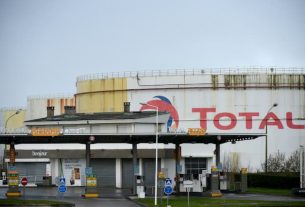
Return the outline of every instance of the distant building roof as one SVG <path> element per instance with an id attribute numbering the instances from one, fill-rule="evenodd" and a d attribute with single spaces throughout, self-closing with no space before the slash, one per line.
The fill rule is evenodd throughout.
<path id="1" fill-rule="evenodd" d="M 149 111 L 141 112 L 137 111 L 135 112 L 110 112 L 90 113 L 84 113 L 64 114 L 50 117 L 46 117 L 32 120 L 28 120 L 24 122 L 26 123 L 31 122 L 54 121 L 71 121 L 92 120 L 112 120 L 133 119 L 137 119 L 151 117 L 157 116 L 155 111 Z M 159 112 L 159 116 L 160 115 L 168 114 L 166 112 Z"/>

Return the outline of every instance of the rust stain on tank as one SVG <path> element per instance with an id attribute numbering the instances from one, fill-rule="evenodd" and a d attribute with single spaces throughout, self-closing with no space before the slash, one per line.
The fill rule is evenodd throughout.
<path id="1" fill-rule="evenodd" d="M 225 83 L 225 87 L 229 89 L 231 88 L 238 87 L 244 87 L 242 88 L 246 89 L 247 83 L 247 75 L 225 75 L 224 77 Z"/>
<path id="2" fill-rule="evenodd" d="M 280 84 L 280 76 L 282 75 L 272 74 L 270 75 L 268 75 L 267 82 L 268 82 L 268 86 L 271 88 L 278 88 L 278 87 Z"/>
<path id="3" fill-rule="evenodd" d="M 230 89 L 231 82 L 230 79 L 230 75 L 224 75 L 224 84 L 226 88 Z"/>
<path id="4" fill-rule="evenodd" d="M 212 81 L 212 85 L 213 89 L 217 89 L 218 88 L 219 78 L 218 80 L 218 75 L 211 75 Z"/>
<path id="5" fill-rule="evenodd" d="M 305 75 L 299 74 L 288 74 L 290 75 L 286 75 L 286 77 L 284 78 L 286 78 L 284 83 L 281 84 L 283 84 L 286 85 L 284 84 L 288 85 L 288 87 L 292 89 L 292 88 L 305 89 Z"/>

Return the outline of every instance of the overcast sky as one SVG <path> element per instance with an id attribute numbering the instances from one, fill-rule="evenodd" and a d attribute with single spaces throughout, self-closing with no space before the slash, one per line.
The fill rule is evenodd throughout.
<path id="1" fill-rule="evenodd" d="M 80 1 L 74 0 L 0 0 L 0 107 L 26 106 L 26 98 L 31 95 L 74 94 L 76 77 L 84 74 L 99 73 L 115 71 L 127 71 L 161 69 L 200 69 L 210 67 L 248 67 L 257 66 L 268 67 L 272 66 L 285 67 L 305 67 L 305 0 L 252 0 L 221 1 L 213 0 L 173 1 L 155 0 L 151 1 L 113 0 Z"/>

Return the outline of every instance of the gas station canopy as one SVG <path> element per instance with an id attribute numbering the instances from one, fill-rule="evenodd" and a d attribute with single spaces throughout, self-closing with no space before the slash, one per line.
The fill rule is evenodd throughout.
<path id="1" fill-rule="evenodd" d="M 156 133 L 139 133 L 135 134 L 75 134 L 52 136 L 35 136 L 24 134 L 4 134 L 0 135 L 0 144 L 8 144 L 12 143 L 17 144 L 32 144 L 61 143 L 82 143 L 84 144 L 89 142 L 94 143 L 154 143 L 156 138 Z M 233 144 L 238 141 L 249 140 L 255 139 L 261 136 L 265 136 L 265 134 L 223 134 L 219 133 L 215 134 L 208 134 L 196 136 L 191 136 L 187 133 L 158 133 L 158 142 L 166 144 L 171 143 L 177 144 L 186 143 L 193 143 L 214 144 L 218 143 L 221 144 L 229 142 L 232 142 Z M 90 136 L 94 137 L 94 141 L 90 140 Z"/>
<path id="2" fill-rule="evenodd" d="M 79 143 L 84 144 L 89 143 L 154 143 L 156 139 L 155 127 L 156 123 L 156 111 L 146 111 L 144 112 L 115 112 L 93 113 L 89 114 L 81 113 L 66 114 L 25 121 L 26 129 L 21 133 L 6 133 L 0 134 L 0 143 L 5 144 L 36 144 L 55 143 Z M 158 124 L 161 131 L 158 134 L 158 142 L 166 144 L 171 143 L 175 144 L 190 143 L 217 144 L 221 144 L 229 142 L 235 143 L 238 141 L 251 140 L 261 136 L 265 136 L 265 134 L 247 133 L 210 133 L 200 128 L 192 128 L 187 131 L 179 132 L 167 132 L 166 127 L 169 116 L 167 112 L 158 112 Z M 123 131 L 116 130 L 121 126 L 125 126 L 128 125 L 133 127 L 128 131 Z M 106 126 L 111 126 L 112 131 L 107 130 L 103 131 Z M 95 132 L 93 128 L 99 128 Z M 84 131 L 78 131 L 78 129 L 84 129 Z"/>

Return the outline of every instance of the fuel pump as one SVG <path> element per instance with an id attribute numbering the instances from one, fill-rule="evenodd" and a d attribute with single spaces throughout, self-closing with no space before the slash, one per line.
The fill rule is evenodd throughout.
<path id="1" fill-rule="evenodd" d="M 139 198 L 144 198 L 145 196 L 144 185 L 144 181 L 143 176 L 138 175 L 137 174 L 136 179 L 137 194 Z"/>
<path id="2" fill-rule="evenodd" d="M 202 173 L 200 174 L 180 174 L 180 192 L 187 192 L 186 189 L 185 187 L 184 189 L 183 181 L 188 180 L 192 181 L 193 183 L 192 192 L 203 192 L 207 190 L 207 170 L 202 170 Z"/>

